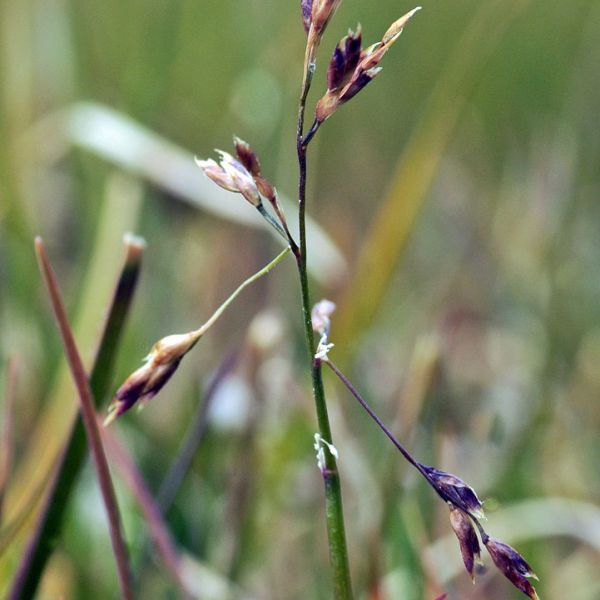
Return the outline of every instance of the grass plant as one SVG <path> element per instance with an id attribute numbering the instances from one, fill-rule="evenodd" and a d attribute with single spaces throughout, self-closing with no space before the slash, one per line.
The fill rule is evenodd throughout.
<path id="1" fill-rule="evenodd" d="M 496 0 L 411 9 L 398 19 L 393 1 L 301 0 L 267 10 L 258 3 L 204 5 L 197 2 L 22 3 L 10 0 L 0 7 L 0 74 L 0 331 L 0 596 L 16 600 L 43 598 L 325 599 L 494 600 L 523 597 L 587 600 L 600 594 L 595 575 L 599 551 L 598 425 L 593 401 L 598 392 L 597 212 L 597 138 L 592 123 L 600 88 L 596 73 L 600 13 L 594 0 L 577 0 L 568 5 L 538 0 Z M 114 285 L 122 234 L 137 230 L 152 243 L 125 237 L 125 261 Z M 232 149 L 206 159 L 207 150 L 235 131 Z M 62 344 L 48 316 L 49 296 Z"/>

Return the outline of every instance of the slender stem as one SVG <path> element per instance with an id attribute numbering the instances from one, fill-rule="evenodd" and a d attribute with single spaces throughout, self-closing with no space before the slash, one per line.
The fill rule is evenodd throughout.
<path id="1" fill-rule="evenodd" d="M 403 456 L 426 480 L 433 488 L 440 497 L 445 501 L 447 500 L 440 492 L 437 486 L 431 480 L 428 474 L 421 464 L 419 463 L 381 420 L 349 380 L 329 358 L 322 361 L 333 371 L 363 408 L 375 422 L 400 452 Z"/>
<path id="2" fill-rule="evenodd" d="M 306 148 L 318 130 L 323 121 L 319 121 L 315 118 L 310 128 L 304 137 L 302 143 Z"/>
<path id="3" fill-rule="evenodd" d="M 263 204 L 259 204 L 256 208 L 263 218 L 282 236 L 285 240 L 289 242 L 288 235 L 282 227 L 272 216 L 265 208 Z"/>
<path id="4" fill-rule="evenodd" d="M 59 460 L 33 533 L 23 554 L 13 582 L 9 598 L 23 600 L 28 600 L 34 597 L 48 560 L 60 536 L 64 518 L 69 506 L 69 501 L 76 484 L 87 454 L 86 437 L 81 415 L 77 415 Z M 125 241 L 125 256 L 124 265 L 119 277 L 108 313 L 90 376 L 90 386 L 97 405 L 104 399 L 110 385 L 115 357 L 139 277 L 145 244 L 143 240 L 127 234 Z"/>
<path id="5" fill-rule="evenodd" d="M 115 556 L 122 597 L 128 600 L 133 600 L 132 578 L 129 566 L 128 555 L 123 536 L 118 505 L 96 418 L 92 393 L 89 386 L 87 375 L 75 342 L 55 275 L 48 260 L 42 240 L 38 236 L 35 243 L 41 270 L 48 290 L 58 327 L 61 335 L 66 356 L 79 395 L 81 412 L 97 473 L 98 480 L 108 518 L 111 541 Z"/>
<path id="6" fill-rule="evenodd" d="M 243 282 L 225 301 L 201 327 L 190 333 L 198 339 L 216 322 L 227 308 L 239 295 L 244 289 L 263 276 L 267 274 L 286 256 L 291 252 L 291 247 L 286 247 L 283 251 L 264 267 Z"/>
<path id="7" fill-rule="evenodd" d="M 322 361 L 333 371 L 363 408 L 402 454 L 404 458 L 429 480 L 426 474 L 419 463 L 401 443 L 381 420 L 344 374 L 340 371 L 338 367 L 327 358 Z"/>
<path id="8" fill-rule="evenodd" d="M 479 532 L 482 541 L 484 545 L 486 545 L 489 539 L 489 535 L 487 533 L 484 529 L 480 522 L 476 517 L 471 514 L 464 511 L 463 511 L 475 524 Z"/>
<path id="9" fill-rule="evenodd" d="M 299 214 L 300 250 L 296 256 L 301 290 L 302 310 L 308 356 L 310 362 L 313 392 L 316 409 L 319 432 L 323 441 L 333 444 L 324 390 L 320 361 L 314 360 L 315 344 L 311 320 L 311 306 L 307 268 L 307 253 L 305 211 L 306 203 L 306 181 L 307 165 L 306 158 L 307 144 L 303 139 L 305 105 L 314 68 L 313 57 L 307 50 L 301 96 L 299 104 L 297 132 L 297 150 L 299 166 L 299 186 L 298 190 Z M 348 559 L 340 479 L 335 458 L 331 453 L 325 453 L 325 467 L 322 472 L 325 486 L 325 508 L 330 560 L 333 574 L 334 599 L 339 600 L 350 600 L 353 596 Z"/>
<path id="10" fill-rule="evenodd" d="M 298 257 L 298 246 L 289 229 L 287 223 L 283 210 L 280 205 L 276 193 L 274 195 L 268 198 L 276 214 L 279 219 L 284 231 L 294 256 Z"/>

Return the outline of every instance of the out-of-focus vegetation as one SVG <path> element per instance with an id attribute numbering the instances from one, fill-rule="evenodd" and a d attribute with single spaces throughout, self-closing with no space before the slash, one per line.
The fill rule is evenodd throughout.
<path id="1" fill-rule="evenodd" d="M 594 0 L 463 0 L 427 3 L 386 58 L 382 75 L 321 128 L 309 154 L 309 211 L 316 227 L 311 256 L 315 295 L 338 302 L 331 333 L 334 358 L 420 460 L 460 475 L 486 499 L 489 532 L 520 548 L 540 577 L 540 598 L 590 600 L 600 597 L 597 567 L 600 556 L 600 260 L 600 69 L 600 5 Z M 118 359 L 114 389 L 135 368 L 155 339 L 199 326 L 241 281 L 269 261 L 281 248 L 240 197 L 212 188 L 193 163 L 193 154 L 208 156 L 214 147 L 229 148 L 232 132 L 253 143 L 267 176 L 291 199 L 298 183 L 293 134 L 305 39 L 296 2 L 177 0 L 66 1 L 5 0 L 0 7 L 0 353 L 4 383 L 8 357 L 16 356 L 18 368 L 13 420 L 14 458 L 0 528 L 0 593 L 5 594 L 31 531 L 43 492 L 77 406 L 35 262 L 32 237 L 42 233 L 60 278 L 84 358 L 91 361 L 121 262 L 123 233 L 133 230 L 147 240 L 142 277 Z M 316 426 L 305 361 L 296 277 L 290 261 L 250 288 L 204 338 L 164 391 L 140 414 L 128 413 L 112 426 L 156 495 L 202 402 L 210 375 L 236 350 L 238 359 L 212 397 L 202 443 L 166 517 L 188 584 L 202 598 L 327 598 L 330 590 L 321 483 L 311 442 Z M 361 597 L 411 600 L 521 597 L 493 568 L 471 585 L 449 527 L 447 511 L 328 373 L 326 381 L 342 480 L 353 582 Z M 40 598 L 111 598 L 118 589 L 103 509 L 92 469 L 88 465 L 69 508 L 67 522 L 41 585 Z M 178 588 L 149 543 L 148 523 L 116 468 L 114 474 L 141 598 L 178 598 Z M 336 41 L 360 20 L 366 43 L 377 40 L 390 22 L 413 6 L 404 2 L 345 0 L 324 36 L 312 100 L 324 89 L 326 61 Z"/>

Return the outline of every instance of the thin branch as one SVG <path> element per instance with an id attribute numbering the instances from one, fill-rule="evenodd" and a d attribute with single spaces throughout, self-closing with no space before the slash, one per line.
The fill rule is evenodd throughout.
<path id="1" fill-rule="evenodd" d="M 381 420 L 348 379 L 328 357 L 327 359 L 321 361 L 325 364 L 333 371 L 363 408 L 392 442 L 408 462 L 416 468 L 429 481 L 427 476 L 421 466 Z"/>
<path id="2" fill-rule="evenodd" d="M 269 196 L 268 199 L 283 228 L 288 242 L 294 255 L 298 257 L 299 248 L 295 240 L 288 227 L 287 220 L 285 216 L 284 212 L 279 202 L 276 192 Z"/>
<path id="3" fill-rule="evenodd" d="M 256 207 L 258 211 L 261 215 L 279 234 L 286 242 L 290 242 L 288 235 L 286 231 L 274 217 L 266 210 L 265 206 L 261 203 Z"/>
<path id="4" fill-rule="evenodd" d="M 207 321 L 197 329 L 185 333 L 168 336 L 155 343 L 144 360 L 144 365 L 132 373 L 123 383 L 116 392 L 112 402 L 108 408 L 108 414 L 104 422 L 105 427 L 110 425 L 121 415 L 128 411 L 136 403 L 144 403 L 154 397 L 165 385 L 172 376 L 183 358 L 198 342 L 201 338 L 216 322 L 235 299 L 241 294 L 244 289 L 263 276 L 267 274 L 293 250 L 288 246 L 264 267 L 245 280 L 217 309 Z"/>
<path id="5" fill-rule="evenodd" d="M 446 503 L 450 500 L 440 491 L 439 487 L 430 477 L 423 467 L 410 453 L 393 434 L 381 420 L 366 401 L 347 378 L 332 361 L 328 358 L 322 360 L 335 374 L 374 421 L 390 440 L 403 456 L 425 479 L 436 492 Z M 474 522 L 478 529 L 484 544 L 488 542 L 489 537 L 481 524 L 480 520 L 473 511 L 465 510 L 459 506 L 455 507 L 460 510 Z"/>
<path id="6" fill-rule="evenodd" d="M 39 236 L 35 241 L 35 246 L 41 271 L 48 291 L 71 373 L 78 392 L 82 417 L 97 472 L 97 476 L 108 518 L 111 541 L 116 561 L 122 596 L 127 600 L 133 600 L 132 581 L 127 552 L 122 533 L 121 523 L 117 501 L 101 439 L 96 417 L 92 393 L 90 389 L 87 376 L 75 342 L 55 275 L 49 262 L 42 240 Z"/>
<path id="7" fill-rule="evenodd" d="M 264 267 L 244 281 L 225 301 L 202 326 L 193 332 L 199 339 L 220 317 L 228 307 L 239 295 L 244 289 L 263 276 L 267 274 L 286 256 L 291 252 L 291 247 L 287 247 L 269 263 Z"/>
<path id="8" fill-rule="evenodd" d="M 312 124 L 310 128 L 302 140 L 302 145 L 306 148 L 309 144 L 318 130 L 322 122 L 315 119 Z"/>

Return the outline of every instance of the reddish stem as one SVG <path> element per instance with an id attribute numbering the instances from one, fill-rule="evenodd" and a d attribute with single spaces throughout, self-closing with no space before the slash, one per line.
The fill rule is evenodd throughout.
<path id="1" fill-rule="evenodd" d="M 118 505 L 96 418 L 92 394 L 88 382 L 88 378 L 76 345 L 56 278 L 47 256 L 42 239 L 37 236 L 35 244 L 39 264 L 49 295 L 69 367 L 78 392 L 81 412 L 89 444 L 96 468 L 98 481 L 108 517 L 111 541 L 116 561 L 122 597 L 128 600 L 133 600 L 132 581 L 127 552 L 123 537 Z"/>

